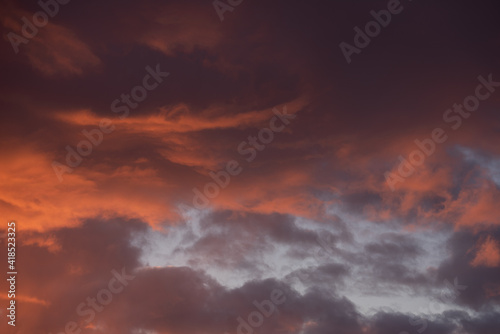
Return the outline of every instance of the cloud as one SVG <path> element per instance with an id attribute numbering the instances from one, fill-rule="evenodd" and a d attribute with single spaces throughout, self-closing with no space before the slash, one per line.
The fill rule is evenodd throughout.
<path id="1" fill-rule="evenodd" d="M 475 267 L 480 266 L 492 267 L 496 267 L 500 265 L 500 249 L 498 241 L 492 239 L 490 235 L 483 241 L 478 243 L 477 248 L 477 252 L 475 257 L 471 264 L 471 265 Z"/>
<path id="2" fill-rule="evenodd" d="M 267 333 L 412 333 L 421 328 L 410 324 L 425 316 L 428 333 L 489 333 L 496 329 L 500 294 L 498 208 L 499 115 L 496 110 L 500 97 L 497 91 L 455 131 L 442 118 L 443 112 L 475 90 L 478 75 L 498 77 L 497 32 L 499 25 L 492 0 L 475 3 L 472 15 L 469 3 L 455 1 L 451 12 L 448 4 L 412 4 L 379 37 L 347 67 L 337 44 L 353 37 L 353 27 L 364 22 L 377 7 L 370 1 L 307 3 L 299 1 L 243 2 L 221 23 L 211 1 L 100 1 L 71 2 L 16 55 L 5 37 L 0 51 L 0 142 L 0 211 L 4 220 L 16 220 L 19 232 L 20 309 L 25 316 L 19 334 L 60 332 L 68 320 L 81 322 L 89 333 L 237 333 L 238 317 L 247 318 L 255 309 L 252 301 L 268 299 L 273 289 L 280 288 L 288 299 L 258 330 Z M 125 267 L 137 277 L 92 323 L 85 324 L 75 311 L 77 305 L 107 285 L 111 270 Z M 406 157 L 439 126 L 450 137 L 392 193 L 384 178 L 384 172 L 397 170 L 398 156 Z M 81 131 L 94 129 L 102 118 L 112 119 L 115 128 L 60 184 L 50 164 L 66 162 L 67 146 L 75 148 L 85 137 Z M 158 64 L 172 75 L 123 120 L 111 110 L 111 102 L 143 81 L 145 67 Z M 249 163 L 237 150 L 239 144 L 269 124 L 273 108 L 285 106 L 298 117 Z M 193 187 L 203 188 L 229 160 L 237 160 L 244 168 L 203 211 L 193 208 Z M 20 30 L 20 18 L 40 9 L 35 2 L 9 1 L 0 15 L 5 32 Z M 452 300 L 439 301 L 454 278 L 467 288 Z"/>
<path id="3" fill-rule="evenodd" d="M 31 66 L 45 75 L 52 76 L 70 76 L 75 75 L 80 76 L 86 73 L 89 69 L 94 70 L 103 63 L 94 53 L 89 46 L 83 41 L 70 29 L 62 25 L 54 23 L 51 18 L 44 27 L 35 28 L 37 32 L 34 37 L 29 39 L 27 43 L 18 45 L 23 56 L 25 54 Z M 21 17 L 26 17 L 28 21 L 32 22 L 33 13 L 11 6 L 9 11 L 6 11 L 2 16 L 3 26 L 21 36 L 21 30 L 22 26 L 19 22 Z"/>
<path id="4" fill-rule="evenodd" d="M 77 226 L 83 218 L 100 216 L 105 217 L 113 217 L 122 215 L 136 218 L 142 217 L 153 225 L 170 220 L 174 221 L 178 215 L 161 200 L 156 199 L 156 195 L 165 193 L 166 185 L 159 179 L 155 170 L 150 168 L 133 165 L 119 167 L 114 170 L 111 177 L 107 174 L 105 165 L 101 171 L 91 171 L 82 166 L 80 173 L 65 175 L 65 182 L 59 183 L 52 169 L 50 157 L 40 151 L 40 148 L 32 145 L 24 145 L 13 140 L 14 145 L 10 148 L 2 150 L 3 155 L 10 163 L 0 166 L 2 181 L 0 201 L 4 214 L 8 219 L 18 221 L 20 229 L 48 230 L 54 228 L 65 226 Z M 138 192 L 124 196 L 123 187 L 123 180 L 127 180 L 127 184 L 140 184 L 144 192 Z M 27 188 L 31 189 L 28 196 Z"/>
<path id="5" fill-rule="evenodd" d="M 450 258 L 442 263 L 439 267 L 437 272 L 439 280 L 445 279 L 447 277 L 456 277 L 461 284 L 468 287 L 457 298 L 457 302 L 476 310 L 481 309 L 486 309 L 491 305 L 497 304 L 499 300 L 498 294 L 494 293 L 499 283 L 497 283 L 500 273 L 498 266 L 484 266 L 489 262 L 483 263 L 476 259 L 483 249 L 476 246 L 485 245 L 487 251 L 490 245 L 488 240 L 496 240 L 499 235 L 498 229 L 494 229 L 488 232 L 483 232 L 476 234 L 472 232 L 461 232 L 455 233 L 448 243 L 448 248 L 451 253 Z M 477 249 L 480 253 L 473 251 Z"/>
<path id="6" fill-rule="evenodd" d="M 30 232 L 21 234 L 18 242 L 26 260 L 18 269 L 25 274 L 19 277 L 25 296 L 18 299 L 19 307 L 30 312 L 31 316 L 20 324 L 19 333 L 60 330 L 69 321 L 74 321 L 91 333 L 134 333 L 138 331 L 161 331 L 220 333 L 237 331 L 239 317 L 246 320 L 256 309 L 253 303 L 269 300 L 273 290 L 279 289 L 285 297 L 283 304 L 277 305 L 278 312 L 265 318 L 261 329 L 269 333 L 278 333 L 287 329 L 294 333 L 329 333 L 333 327 L 341 333 L 381 333 L 387 331 L 413 331 L 425 323 L 430 333 L 450 333 L 462 327 L 472 332 L 483 329 L 495 328 L 493 312 L 486 312 L 472 319 L 466 312 L 448 312 L 426 319 L 413 314 L 406 314 L 390 311 L 379 312 L 372 316 L 362 314 L 354 303 L 341 293 L 352 275 L 352 263 L 348 266 L 334 263 L 303 268 L 290 274 L 298 278 L 309 287 L 301 293 L 290 285 L 297 279 L 283 278 L 253 279 L 231 288 L 225 286 L 202 270 L 183 266 L 144 267 L 141 263 L 141 254 L 152 230 L 145 222 L 121 219 L 105 220 L 95 219 L 86 221 L 78 227 L 52 229 L 50 236 L 59 248 L 49 248 L 46 244 L 34 241 L 45 237 L 46 233 Z M 112 278 L 111 269 L 124 268 L 135 277 L 120 294 L 114 296 L 112 302 L 89 323 L 76 313 L 76 307 L 88 297 L 96 295 Z M 250 225 L 222 211 L 211 218 L 215 225 L 207 221 L 202 231 L 207 235 L 224 228 L 228 230 L 248 229 Z M 293 238 L 285 237 L 293 224 L 282 217 L 281 222 L 263 232 L 280 243 L 301 237 L 308 246 L 310 236 L 297 234 Z M 394 235 L 388 235 L 387 241 L 367 246 L 377 254 L 385 254 L 391 247 L 405 247 L 403 242 L 396 246 L 396 241 L 405 239 Z M 204 251 L 216 245 L 195 242 L 194 247 Z M 253 214 L 245 219 L 254 219 L 264 228 L 270 224 Z M 204 259 L 221 258 L 220 254 L 207 252 Z M 213 240 L 232 240 L 226 236 L 212 234 Z M 452 246 L 459 238 L 471 238 L 471 235 L 457 235 L 451 242 Z M 411 246 L 407 246 L 408 256 L 416 251 Z M 459 283 L 471 283 L 462 275 Z M 254 233 L 260 233 L 260 227 L 254 226 Z"/>

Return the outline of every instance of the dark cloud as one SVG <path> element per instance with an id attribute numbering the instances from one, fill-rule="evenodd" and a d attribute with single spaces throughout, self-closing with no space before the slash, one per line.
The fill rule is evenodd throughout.
<path id="1" fill-rule="evenodd" d="M 112 270 L 126 268 L 137 277 L 86 331 L 90 333 L 141 333 L 145 330 L 181 333 L 236 333 L 239 318 L 255 310 L 252 301 L 268 299 L 274 288 L 282 289 L 288 301 L 258 331 L 269 333 L 415 333 L 414 313 L 381 312 L 383 305 L 367 305 L 380 313 L 370 318 L 348 297 L 353 291 L 382 299 L 408 295 L 438 302 L 453 282 L 468 287 L 443 304 L 455 311 L 434 312 L 424 333 L 493 333 L 498 324 L 500 246 L 498 192 L 499 88 L 454 131 L 442 118 L 445 111 L 475 92 L 479 75 L 500 81 L 497 2 L 493 0 L 440 2 L 428 0 L 401 1 L 403 9 L 348 65 L 338 43 L 354 43 L 355 26 L 363 28 L 375 12 L 387 8 L 388 1 L 244 1 L 220 21 L 212 1 L 70 1 L 16 54 L 8 39 L 9 32 L 20 32 L 23 16 L 30 18 L 40 8 L 38 2 L 6 0 L 0 6 L 3 40 L 0 44 L 0 155 L 0 210 L 5 221 L 15 219 L 20 227 L 19 267 L 20 311 L 19 334 L 60 331 L 67 321 L 75 318 L 75 307 L 108 283 Z M 435 128 L 442 128 L 450 138 L 392 192 L 383 173 L 398 170 L 398 156 L 408 157 Z M 60 184 L 52 166 L 53 162 L 66 163 L 67 149 L 86 139 L 82 131 L 97 129 L 102 118 L 110 118 L 115 127 Z M 147 66 L 157 66 L 171 74 L 122 120 L 111 109 L 111 103 L 143 81 Z M 248 162 L 238 150 L 240 143 L 259 133 L 274 118 L 273 107 L 297 116 Z M 193 188 L 201 189 L 233 159 L 244 169 L 210 201 L 209 211 L 193 210 Z M 169 254 L 162 254 L 162 267 L 146 267 L 153 236 L 172 241 L 177 232 L 180 236 Z M 227 271 L 244 279 L 227 287 Z M 166 267 L 174 259 L 183 265 Z"/>
<path id="2" fill-rule="evenodd" d="M 494 267 L 490 267 L 482 265 L 475 266 L 473 263 L 474 259 L 477 255 L 479 245 L 481 240 L 486 235 L 483 233 L 461 232 L 455 234 L 448 243 L 448 247 L 451 254 L 449 259 L 440 265 L 438 269 L 438 276 L 441 281 L 448 277 L 456 277 L 460 285 L 467 286 L 459 294 L 455 296 L 456 302 L 478 310 L 483 308 L 487 309 L 493 305 L 498 305 L 499 299 L 498 284 L 500 272 L 498 266 Z M 496 229 L 487 234 L 493 236 L 497 241 L 500 235 L 498 229 Z"/>

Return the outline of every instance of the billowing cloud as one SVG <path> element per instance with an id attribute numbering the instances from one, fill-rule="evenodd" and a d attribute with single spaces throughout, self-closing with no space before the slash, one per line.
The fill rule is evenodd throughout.
<path id="1" fill-rule="evenodd" d="M 473 266 L 477 266 L 496 267 L 500 265 L 500 249 L 498 241 L 494 240 L 489 235 L 484 241 L 478 242 L 476 255 L 472 263 Z"/>
<path id="2" fill-rule="evenodd" d="M 496 3 L 486 0 L 471 5 L 460 0 L 451 4 L 399 2 L 403 10 L 376 34 L 362 32 L 370 20 L 388 20 L 388 2 L 359 1 L 350 3 L 285 1 L 262 2 L 216 1 L 69 2 L 49 0 L 40 2 L 4 1 L 0 17 L 4 32 L 0 55 L 0 156 L 0 213 L 3 221 L 15 221 L 19 261 L 18 324 L 14 333 L 57 333 L 78 326 L 86 333 L 162 334 L 167 333 L 343 333 L 348 334 L 409 333 L 493 333 L 498 327 L 500 245 L 499 223 L 500 177 L 499 119 L 500 85 Z M 48 3 L 58 10 L 29 37 L 27 22 Z M 113 299 L 102 311 L 87 305 L 87 297 L 101 299 L 119 289 L 115 281 L 121 270 L 124 291 L 111 294 Z M 286 299 L 258 326 L 262 302 L 272 299 L 273 293 Z M 358 48 L 349 64 L 339 46 L 342 41 Z M 12 47 L 12 32 L 29 41 Z M 0 226 L 1 236 L 8 236 L 5 227 Z M 217 13 L 225 9 L 223 22 Z M 10 301 L 3 295 L 0 304 Z"/>

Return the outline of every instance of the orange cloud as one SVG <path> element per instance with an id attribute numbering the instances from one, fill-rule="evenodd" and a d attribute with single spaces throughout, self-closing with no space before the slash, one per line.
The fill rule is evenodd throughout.
<path id="1" fill-rule="evenodd" d="M 82 41 L 70 30 L 64 27 L 49 23 L 40 33 L 40 35 L 36 37 L 27 45 L 28 51 L 27 55 L 32 65 L 41 72 L 47 75 L 82 75 L 85 70 L 99 66 L 101 63 L 100 59 L 91 51 L 90 47 Z"/>
<path id="2" fill-rule="evenodd" d="M 149 20 L 152 24 L 150 30 L 146 31 L 138 38 L 140 42 L 171 56 L 178 52 L 192 52 L 195 48 L 208 49 L 212 49 L 221 42 L 223 36 L 220 30 L 221 25 L 208 15 L 206 11 L 200 11 L 199 7 L 185 3 L 161 7 L 156 9 L 155 13 L 151 13 L 154 18 Z M 185 15 L 186 11 L 190 13 L 189 17 Z"/>
<path id="3" fill-rule="evenodd" d="M 23 145 L 12 141 L 13 150 L 1 152 L 7 164 L 0 164 L 0 210 L 5 220 L 15 220 L 19 229 L 28 229 L 43 230 L 65 226 L 77 226 L 83 218 L 100 216 L 104 217 L 123 216 L 139 218 L 153 225 L 178 218 L 174 208 L 168 205 L 169 199 L 176 194 L 167 181 L 160 178 L 155 170 L 137 165 L 128 165 L 117 168 L 112 168 L 103 164 L 96 170 L 80 166 L 77 172 L 66 174 L 64 182 L 59 183 L 51 166 L 51 156 L 38 151 L 36 147 Z M 33 240 L 30 242 L 58 250 L 50 238 L 46 240 Z"/>
<path id="4" fill-rule="evenodd" d="M 500 264 L 500 247 L 499 242 L 495 240 L 489 236 L 484 240 L 479 242 L 477 246 L 476 246 L 478 250 L 474 259 L 470 264 L 475 267 L 479 266 L 492 267 L 498 267 Z"/>
<path id="5" fill-rule="evenodd" d="M 230 114 L 226 112 L 229 107 L 212 107 L 205 110 L 198 114 L 193 114 L 185 104 L 180 104 L 170 107 L 163 107 L 159 109 L 157 113 L 145 116 L 131 116 L 121 119 L 117 118 L 113 118 L 113 124 L 116 124 L 117 130 L 132 133 L 150 134 L 155 137 L 161 137 L 169 133 L 186 133 L 206 130 L 227 129 L 236 128 L 241 129 L 255 127 L 262 125 L 273 117 L 272 108 L 257 110 L 235 114 Z M 59 112 L 54 114 L 54 118 L 72 125 L 85 126 L 98 125 L 102 118 L 93 113 L 89 110 L 79 110 L 72 112 Z M 290 114 L 296 113 L 306 102 L 304 98 L 300 98 L 284 104 L 287 105 Z M 170 117 L 173 113 L 177 117 Z"/>
<path id="6" fill-rule="evenodd" d="M 22 43 L 18 46 L 20 53 L 25 53 L 30 64 L 36 69 L 46 75 L 82 75 L 85 70 L 101 65 L 101 61 L 92 51 L 89 46 L 78 38 L 73 31 L 61 25 L 55 24 L 49 19 L 48 23 L 44 26 L 38 28 L 37 34 L 32 38 L 30 38 L 26 44 Z M 34 14 L 17 8 L 11 8 L 8 12 L 4 13 L 1 18 L 3 26 L 16 34 L 21 36 L 21 27 L 20 18 L 25 17 L 31 22 Z"/>
<path id="7" fill-rule="evenodd" d="M 22 302 L 36 304 L 44 306 L 46 306 L 50 305 L 50 303 L 46 301 L 35 297 L 17 294 L 16 295 L 16 299 L 17 301 Z M 6 300 L 10 300 L 7 295 L 2 295 L 1 294 L 0 299 Z"/>

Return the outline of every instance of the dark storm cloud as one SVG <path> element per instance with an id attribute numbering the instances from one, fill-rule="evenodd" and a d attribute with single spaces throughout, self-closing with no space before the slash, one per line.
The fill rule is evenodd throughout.
<path id="1" fill-rule="evenodd" d="M 63 228 L 48 234 L 32 232 L 18 235 L 18 272 L 23 272 L 18 277 L 18 300 L 18 308 L 30 315 L 18 323 L 19 333 L 45 333 L 63 330 L 68 321 L 78 321 L 79 317 L 76 312 L 76 307 L 88 297 L 95 296 L 99 290 L 106 287 L 109 281 L 113 277 L 112 270 L 120 272 L 124 267 L 129 274 L 139 265 L 139 249 L 130 245 L 130 236 L 145 232 L 148 227 L 142 222 L 116 219 L 108 221 L 93 219 L 85 222 L 78 228 Z M 2 243 L 6 246 L 3 238 Z"/>
<path id="2" fill-rule="evenodd" d="M 498 305 L 500 298 L 500 289 L 499 285 L 500 273 L 500 268 L 496 266 L 489 267 L 482 264 L 475 266 L 473 262 L 478 253 L 479 249 L 480 241 L 489 235 L 498 240 L 500 236 L 498 228 L 487 233 L 459 232 L 454 235 L 447 244 L 451 255 L 449 259 L 440 265 L 438 272 L 439 279 L 444 279 L 444 277 L 457 277 L 460 283 L 468 287 L 457 297 L 457 302 L 477 310 L 485 308 L 486 310 L 493 305 Z"/>
<path id="3" fill-rule="evenodd" d="M 461 320 L 462 325 L 466 332 L 472 334 L 493 334 L 498 332 L 498 328 L 500 328 L 500 314 L 497 312 L 488 312 L 483 314 L 479 317 L 475 318 L 467 317 Z"/>
<path id="4" fill-rule="evenodd" d="M 403 333 L 401 332 L 411 333 L 447 334 L 453 333 L 457 326 L 450 322 L 443 317 L 438 317 L 438 319 L 429 320 L 411 315 L 399 313 L 384 313 L 382 312 L 375 315 L 371 320 L 371 329 L 370 334 L 395 333 Z"/>
<path id="5" fill-rule="evenodd" d="M 267 215 L 248 213 L 243 214 L 236 211 L 216 211 L 201 219 L 198 233 L 192 228 L 183 228 L 179 229 L 183 236 L 173 253 L 179 256 L 187 256 L 193 265 L 209 264 L 227 270 L 235 269 L 248 271 L 250 275 L 264 275 L 275 274 L 276 268 L 267 263 L 263 255 L 286 250 L 285 256 L 298 261 L 315 260 L 318 251 L 325 247 L 324 256 L 328 257 L 335 253 L 341 253 L 336 244 L 342 240 L 343 234 L 338 235 L 326 230 L 315 231 L 298 226 L 293 216 L 276 214 Z M 329 270 L 335 268 L 326 266 L 317 270 L 318 280 L 323 279 L 319 276 L 328 275 Z M 343 266 L 339 266 L 339 276 L 347 273 L 348 269 Z"/>
<path id="6" fill-rule="evenodd" d="M 478 333 L 491 334 L 495 333 L 498 329 L 498 313 L 492 312 L 486 312 L 477 317 L 472 318 L 470 315 L 462 311 L 446 311 L 439 315 L 432 317 L 432 319 L 410 314 L 380 312 L 369 320 L 371 328 L 369 334 L 396 333 L 404 332 L 409 333 L 437 333 L 435 334 L 461 332 L 469 334 L 480 334 Z"/>
<path id="7" fill-rule="evenodd" d="M 260 310 L 253 304 L 268 300 L 275 289 L 279 289 L 284 297 L 284 302 L 276 306 L 277 311 L 268 317 L 263 317 L 263 325 L 257 329 L 271 333 L 278 333 L 286 330 L 293 333 L 327 334 L 334 328 L 340 333 L 351 334 L 365 332 L 377 334 L 389 331 L 413 331 L 426 324 L 426 333 L 451 333 L 454 329 L 464 327 L 468 333 L 492 333 L 497 324 L 494 312 L 487 311 L 474 319 L 462 312 L 446 312 L 431 319 L 420 318 L 414 315 L 386 312 L 370 317 L 363 316 L 349 299 L 341 295 L 337 289 L 348 276 L 350 268 L 339 264 L 327 264 L 290 273 L 311 288 L 302 294 L 292 289 L 289 284 L 296 279 L 286 278 L 282 281 L 272 279 L 251 281 L 233 289 L 228 289 L 203 272 L 186 267 L 165 267 L 161 268 L 139 267 L 140 243 L 131 244 L 131 239 L 148 241 L 141 237 L 150 228 L 143 222 L 114 219 L 110 220 L 87 220 L 81 227 L 52 230 L 51 234 L 30 232 L 21 238 L 22 251 L 19 255 L 27 261 L 20 268 L 25 274 L 22 279 L 23 293 L 31 298 L 31 302 L 20 302 L 21 307 L 30 311 L 30 319 L 23 321 L 20 333 L 43 333 L 60 330 L 69 321 L 74 321 L 91 333 L 131 333 L 140 329 L 146 330 L 211 333 L 237 333 L 240 318 L 246 321 L 251 313 Z M 125 289 L 101 312 L 97 312 L 91 326 L 75 312 L 76 306 L 105 287 L 112 276 L 111 269 L 127 268 L 126 273 L 136 276 Z M 406 240 L 393 235 L 386 238 L 394 245 L 388 245 L 389 241 L 381 242 L 374 253 L 387 255 L 387 250 L 397 247 L 404 249 L 404 245 L 395 246 L 395 240 Z M 411 254 L 418 253 L 417 248 L 411 245 L 401 252 Z M 456 236 L 450 245 L 455 243 L 461 236 Z M 404 270 L 397 274 L 404 277 Z M 218 256 L 208 252 L 206 256 Z M 380 280 L 388 280 L 387 275 Z"/>
<path id="8" fill-rule="evenodd" d="M 321 293 L 312 291 L 302 296 L 279 282 L 272 280 L 248 283 L 236 289 L 226 290 L 209 283 L 199 275 L 186 268 L 166 268 L 158 270 L 150 270 L 138 275 L 137 281 L 145 284 L 140 288 L 136 285 L 125 295 L 130 301 L 140 299 L 141 306 L 138 311 L 125 317 L 126 322 L 112 329 L 117 330 L 138 327 L 157 330 L 175 331 L 185 333 L 196 331 L 211 333 L 225 332 L 236 333 L 240 323 L 239 318 L 249 322 L 249 315 L 257 310 L 253 303 L 269 300 L 273 291 L 278 289 L 283 297 L 283 302 L 275 306 L 278 312 L 264 319 L 262 326 L 258 326 L 258 330 L 274 333 L 286 330 L 297 332 L 303 327 L 307 333 L 326 333 L 333 325 L 341 333 L 358 333 L 360 316 L 356 311 L 354 305 L 347 300 L 333 296 L 328 297 Z M 143 286 L 154 286 L 155 293 L 149 293 Z M 173 303 L 167 300 L 179 300 Z M 144 294 L 151 297 L 144 299 Z M 184 321 L 189 318 L 189 322 Z"/>
<path id="9" fill-rule="evenodd" d="M 345 334 L 358 327 L 357 321 L 359 317 L 352 303 L 339 297 L 328 298 L 315 291 L 302 296 L 285 284 L 273 279 L 249 282 L 242 286 L 231 290 L 225 288 L 203 273 L 186 267 L 148 268 L 138 268 L 139 249 L 130 244 L 132 235 L 140 235 L 147 230 L 146 224 L 136 221 L 119 221 L 89 220 L 78 228 L 54 230 L 51 235 L 34 233 L 24 236 L 21 240 L 23 251 L 18 255 L 27 260 L 18 268 L 25 273 L 20 283 L 25 295 L 44 304 L 19 301 L 20 308 L 29 310 L 31 316 L 20 324 L 20 333 L 42 333 L 61 331 L 68 321 L 73 321 L 90 333 L 133 333 L 133 329 L 149 329 L 163 331 L 220 333 L 225 331 L 236 332 L 238 316 L 246 320 L 249 314 L 257 310 L 253 301 L 260 303 L 271 298 L 273 290 L 279 289 L 282 301 L 270 317 L 265 319 L 264 328 L 276 333 L 290 327 L 297 332 L 303 324 L 312 322 L 310 333 L 324 333 L 330 325 L 339 325 Z M 127 274 L 135 276 L 122 292 L 115 296 L 110 304 L 105 306 L 103 311 L 97 312 L 90 324 L 75 311 L 77 306 L 106 287 L 113 269 L 120 271 L 124 266 Z M 343 268 L 323 267 L 320 272 L 342 274 Z"/>

